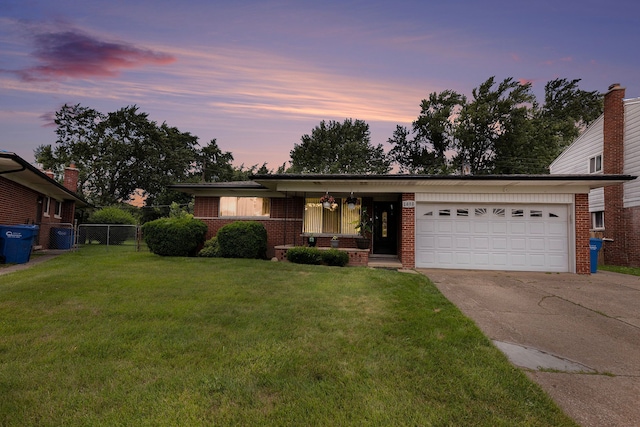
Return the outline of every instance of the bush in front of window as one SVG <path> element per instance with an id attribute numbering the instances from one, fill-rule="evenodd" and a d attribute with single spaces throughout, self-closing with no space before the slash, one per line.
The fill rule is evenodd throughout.
<path id="1" fill-rule="evenodd" d="M 195 256 L 198 248 L 204 241 L 206 236 L 207 228 L 206 224 L 200 220 L 189 217 L 183 217 L 179 218 L 161 218 L 144 224 L 142 228 L 145 241 L 152 252 L 158 255 L 165 256 Z"/>
<path id="2" fill-rule="evenodd" d="M 289 261 L 294 263 L 303 264 L 319 265 L 322 261 L 322 251 L 316 248 L 312 247 L 294 247 L 289 249 L 288 250 L 286 256 Z"/>
<path id="3" fill-rule="evenodd" d="M 265 259 L 267 250 L 267 231 L 262 223 L 255 221 L 237 221 L 221 227 L 216 236 L 219 247 L 219 253 L 221 257 L 230 258 L 242 258 Z"/>
<path id="4" fill-rule="evenodd" d="M 322 251 L 322 259 L 323 263 L 329 266 L 336 266 L 343 267 L 347 265 L 349 261 L 349 256 L 347 252 L 341 251 L 337 249 L 330 249 L 328 250 Z"/>
<path id="5" fill-rule="evenodd" d="M 205 242 L 203 247 L 198 253 L 198 257 L 220 257 L 220 250 L 218 242 L 217 237 L 213 237 Z"/>

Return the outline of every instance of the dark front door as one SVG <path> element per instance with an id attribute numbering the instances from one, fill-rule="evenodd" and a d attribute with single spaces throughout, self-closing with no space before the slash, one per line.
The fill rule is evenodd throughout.
<path id="1" fill-rule="evenodd" d="M 374 202 L 373 206 L 374 210 L 373 223 L 373 254 L 386 254 L 397 255 L 397 241 L 399 218 L 400 213 L 398 207 L 398 202 Z"/>

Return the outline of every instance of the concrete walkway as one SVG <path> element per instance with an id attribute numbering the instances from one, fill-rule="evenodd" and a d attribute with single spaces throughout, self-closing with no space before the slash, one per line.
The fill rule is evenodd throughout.
<path id="1" fill-rule="evenodd" d="M 584 427 L 621 426 L 640 426 L 640 277 L 603 272 L 588 276 L 564 273 L 558 274 L 511 272 L 444 270 L 419 270 L 433 281 L 442 293 L 466 315 L 475 321 L 482 331 L 505 353 L 512 363 L 523 368 L 528 376 L 539 384 L 572 418 Z"/>
<path id="2" fill-rule="evenodd" d="M 49 260 L 61 254 L 68 252 L 69 251 L 55 250 L 49 250 L 43 251 L 31 255 L 29 262 L 22 264 L 4 265 L 0 267 L 0 275 L 8 274 L 9 273 L 26 269 L 45 261 Z"/>

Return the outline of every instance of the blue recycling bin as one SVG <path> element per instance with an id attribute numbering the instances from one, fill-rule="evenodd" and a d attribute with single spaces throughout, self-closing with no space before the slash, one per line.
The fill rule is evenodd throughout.
<path id="1" fill-rule="evenodd" d="M 34 239 L 37 235 L 39 228 L 37 225 L 0 225 L 0 258 L 4 263 L 19 264 L 27 263 L 30 258 Z"/>
<path id="2" fill-rule="evenodd" d="M 601 248 L 603 243 L 602 239 L 596 238 L 590 238 L 590 259 L 591 273 L 597 273 L 598 258 L 599 252 Z"/>
<path id="3" fill-rule="evenodd" d="M 73 245 L 74 238 L 73 229 L 69 228 L 52 227 L 50 230 L 50 234 L 49 249 L 71 249 Z"/>

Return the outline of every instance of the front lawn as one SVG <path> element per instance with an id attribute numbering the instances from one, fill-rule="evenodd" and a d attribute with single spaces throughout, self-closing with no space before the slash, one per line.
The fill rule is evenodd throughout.
<path id="1" fill-rule="evenodd" d="M 631 275 L 640 276 L 640 268 L 638 267 L 625 267 L 619 266 L 603 265 L 599 265 L 598 268 L 600 270 L 614 272 L 623 274 L 627 274 Z"/>
<path id="2" fill-rule="evenodd" d="M 574 425 L 535 384 L 509 362 L 472 323 L 450 304 L 424 276 L 372 269 L 310 266 L 264 261 L 190 258 L 162 258 L 152 254 L 84 249 L 0 278 L 0 426 L 107 426 L 280 425 L 331 426 L 352 425 L 543 426 Z"/>

